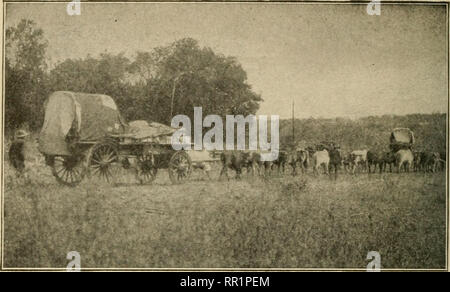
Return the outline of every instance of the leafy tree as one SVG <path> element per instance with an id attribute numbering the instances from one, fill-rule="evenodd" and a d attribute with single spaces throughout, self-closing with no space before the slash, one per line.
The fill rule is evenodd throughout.
<path id="1" fill-rule="evenodd" d="M 36 25 L 33 21 L 23 19 L 14 27 L 7 28 L 5 46 L 6 51 L 5 70 L 5 106 L 6 130 L 9 131 L 25 125 L 29 126 L 32 129 L 36 129 L 42 124 L 43 116 L 43 109 L 42 105 L 47 95 L 47 78 L 46 73 L 47 65 L 45 59 L 46 51 L 48 43 L 44 36 L 42 29 L 36 27 Z"/>
<path id="2" fill-rule="evenodd" d="M 139 86 L 135 86 L 131 83 L 129 71 L 131 61 L 123 54 L 113 55 L 109 53 L 102 53 L 96 58 L 88 55 L 85 59 L 67 59 L 57 65 L 50 71 L 51 91 L 56 91 L 60 90 L 89 93 L 104 94 L 113 97 L 122 112 L 132 115 L 139 110 L 137 103 L 134 97 L 139 90 Z"/>
<path id="3" fill-rule="evenodd" d="M 126 87 L 126 76 L 128 67 L 130 63 L 129 59 L 122 54 L 116 55 L 112 55 L 108 53 L 103 53 L 97 58 L 88 56 L 84 59 L 68 59 L 58 64 L 50 71 L 51 87 L 52 91 L 63 90 L 81 92 L 103 94 L 109 95 L 117 97 L 121 95 Z"/>
<path id="4" fill-rule="evenodd" d="M 189 38 L 184 38 L 166 47 L 155 48 L 151 53 L 139 52 L 131 67 L 132 71 L 145 89 L 140 92 L 144 95 L 139 99 L 142 103 L 142 107 L 158 121 L 168 123 L 175 114 L 185 114 L 192 117 L 194 107 L 200 105 L 203 109 L 203 114 L 217 114 L 223 116 L 227 114 L 238 114 L 247 115 L 256 112 L 262 100 L 260 96 L 254 93 L 247 81 L 246 73 L 234 57 L 226 57 L 215 53 L 209 48 L 201 48 L 196 40 Z"/>

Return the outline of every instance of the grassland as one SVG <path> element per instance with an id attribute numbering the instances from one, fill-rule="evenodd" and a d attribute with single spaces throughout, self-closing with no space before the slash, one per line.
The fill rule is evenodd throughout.
<path id="1" fill-rule="evenodd" d="M 383 268 L 445 268 L 446 208 L 445 173 L 426 174 L 420 173 L 342 175 L 333 180 L 325 176 L 315 177 L 310 174 L 295 176 L 275 176 L 268 179 L 245 176 L 242 180 L 217 181 L 217 170 L 210 179 L 204 179 L 201 173 L 194 173 L 192 179 L 183 185 L 173 185 L 169 182 L 167 171 L 162 169 L 152 186 L 139 186 L 124 172 L 117 186 L 102 184 L 95 180 L 87 180 L 75 188 L 60 186 L 54 180 L 48 167 L 36 164 L 31 168 L 30 181 L 25 184 L 14 177 L 9 167 L 5 164 L 4 215 L 4 267 L 43 267 L 64 268 L 67 264 L 66 254 L 73 249 L 81 254 L 82 268 L 341 268 L 365 268 L 368 262 L 366 258 L 368 251 L 379 251 Z"/>

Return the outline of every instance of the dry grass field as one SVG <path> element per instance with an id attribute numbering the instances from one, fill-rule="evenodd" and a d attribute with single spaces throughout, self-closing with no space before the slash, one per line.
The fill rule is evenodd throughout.
<path id="1" fill-rule="evenodd" d="M 42 267 L 65 268 L 68 262 L 66 255 L 72 249 L 81 253 L 81 268 L 332 268 L 365 268 L 368 262 L 366 258 L 368 251 L 379 251 L 383 268 L 445 268 L 446 208 L 445 173 L 400 173 L 341 175 L 335 181 L 326 176 L 315 177 L 311 174 L 292 176 L 288 175 L 265 178 L 244 175 L 242 180 L 218 181 L 218 166 L 210 179 L 204 178 L 201 173 L 194 173 L 191 180 L 181 185 L 171 185 L 166 169 L 160 171 L 155 182 L 147 187 L 139 185 L 124 171 L 117 186 L 112 186 L 88 179 L 75 188 L 60 186 L 51 175 L 50 168 L 36 164 L 30 169 L 29 182 L 24 183 L 14 177 L 9 166 L 5 162 L 4 209 L 4 267 Z"/>

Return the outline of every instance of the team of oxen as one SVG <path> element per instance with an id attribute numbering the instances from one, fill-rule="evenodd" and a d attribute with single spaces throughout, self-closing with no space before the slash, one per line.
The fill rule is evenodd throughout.
<path id="1" fill-rule="evenodd" d="M 399 172 L 421 171 L 426 172 L 434 172 L 445 169 L 446 153 L 413 151 L 409 149 L 401 149 L 397 151 L 378 152 L 369 150 L 355 150 L 347 153 L 341 150 L 339 146 L 333 144 L 330 146 L 325 146 L 307 147 L 303 149 L 297 149 L 293 151 L 280 151 L 277 159 L 273 161 L 263 161 L 261 153 L 254 151 L 228 151 L 220 153 L 220 159 L 222 163 L 222 167 L 220 177 L 224 175 L 228 177 L 228 169 L 236 170 L 236 177 L 240 179 L 243 169 L 252 175 L 267 175 L 273 173 L 276 169 L 279 174 L 285 174 L 287 166 L 290 166 L 292 175 L 297 175 L 299 171 L 306 174 L 311 167 L 314 175 L 327 174 L 333 174 L 336 178 L 339 172 L 354 174 L 362 172 L 368 173 Z"/>

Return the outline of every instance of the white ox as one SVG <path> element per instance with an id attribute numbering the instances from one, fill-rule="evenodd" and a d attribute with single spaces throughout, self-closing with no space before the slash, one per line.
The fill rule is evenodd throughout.
<path id="1" fill-rule="evenodd" d="M 317 151 L 312 155 L 312 159 L 313 165 L 314 174 L 319 174 L 319 172 L 318 170 L 321 165 L 323 165 L 326 174 L 328 174 L 328 171 L 330 159 L 329 154 L 327 150 L 323 150 L 321 151 Z"/>
<path id="2" fill-rule="evenodd" d="M 411 170 L 412 165 L 413 167 L 414 156 L 411 150 L 407 149 L 401 149 L 395 153 L 396 162 L 397 166 L 397 172 L 400 172 L 402 167 L 404 167 L 404 171 L 406 172 L 410 172 Z"/>

